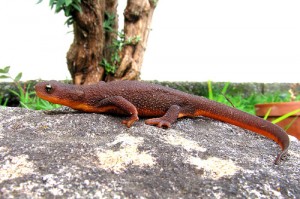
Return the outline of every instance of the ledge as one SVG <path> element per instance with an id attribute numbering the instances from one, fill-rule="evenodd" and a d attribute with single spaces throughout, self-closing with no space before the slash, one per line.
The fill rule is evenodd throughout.
<path id="1" fill-rule="evenodd" d="M 82 113 L 76 112 L 64 107 L 58 110 L 46 112 L 7 107 L 9 108 L 0 108 L 0 191 L 2 198 L 53 198 L 57 197 L 68 198 L 102 198 L 208 198 L 298 198 L 300 193 L 299 183 L 300 163 L 299 159 L 300 143 L 296 139 L 292 139 L 289 158 L 278 165 L 273 164 L 275 158 L 280 149 L 275 143 L 261 136 L 224 123 L 202 117 L 191 119 L 181 119 L 168 130 L 146 125 L 142 119 L 129 128 L 121 124 L 122 118 L 107 115 Z"/>

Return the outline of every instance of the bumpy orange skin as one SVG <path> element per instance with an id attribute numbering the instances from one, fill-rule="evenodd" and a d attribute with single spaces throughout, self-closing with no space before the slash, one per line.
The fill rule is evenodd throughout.
<path id="1" fill-rule="evenodd" d="M 154 125 L 161 127 L 168 127 L 180 117 L 189 117 L 204 116 L 235 125 L 252 131 L 265 136 L 277 142 L 281 146 L 282 151 L 275 160 L 275 164 L 278 164 L 283 156 L 287 153 L 289 147 L 290 141 L 286 132 L 278 126 L 260 118 L 241 111 L 237 109 L 197 96 L 188 94 L 177 90 L 153 84 L 137 81 L 117 81 L 106 83 L 101 81 L 97 84 L 80 86 L 76 85 L 63 84 L 56 81 L 40 82 L 35 86 L 36 94 L 41 98 L 51 102 L 68 106 L 74 109 L 86 112 L 105 113 L 121 114 L 131 116 L 128 120 L 122 122 L 129 127 L 138 120 L 138 116 L 149 117 L 158 117 L 146 120 L 146 124 Z"/>

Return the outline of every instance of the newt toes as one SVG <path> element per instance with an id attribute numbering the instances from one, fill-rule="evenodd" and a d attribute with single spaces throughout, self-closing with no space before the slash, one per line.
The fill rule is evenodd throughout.
<path id="1" fill-rule="evenodd" d="M 137 81 L 126 81 L 102 82 L 92 85 L 73 85 L 60 83 L 56 81 L 40 82 L 35 87 L 37 96 L 50 102 L 63 105 L 68 106 L 74 109 L 86 112 L 107 113 L 126 115 L 130 116 L 128 120 L 123 120 L 122 123 L 129 127 L 140 118 L 137 116 L 148 117 L 154 117 L 156 118 L 146 120 L 146 124 L 169 128 L 178 118 L 185 117 L 191 117 L 204 116 L 238 126 L 265 136 L 271 139 L 280 145 L 282 149 L 275 161 L 275 164 L 279 164 L 280 160 L 287 154 L 290 142 L 289 137 L 285 131 L 278 126 L 271 123 L 258 117 L 214 101 L 209 100 L 203 97 L 193 95 L 169 88 L 158 85 Z"/>
<path id="2" fill-rule="evenodd" d="M 126 125 L 128 128 L 131 127 L 134 122 L 139 120 L 138 116 L 136 115 L 132 115 L 129 119 L 125 120 L 122 121 L 122 123 Z"/>

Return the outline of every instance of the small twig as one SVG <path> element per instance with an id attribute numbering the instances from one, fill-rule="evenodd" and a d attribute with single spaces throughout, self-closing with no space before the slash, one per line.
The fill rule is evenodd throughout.
<path id="1" fill-rule="evenodd" d="M 223 93 L 221 93 L 229 103 L 230 103 L 232 107 L 236 108 L 229 98 Z"/>

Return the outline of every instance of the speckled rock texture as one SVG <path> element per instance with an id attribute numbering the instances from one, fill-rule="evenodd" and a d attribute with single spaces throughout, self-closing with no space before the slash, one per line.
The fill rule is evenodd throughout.
<path id="1" fill-rule="evenodd" d="M 145 125 L 142 119 L 129 128 L 121 124 L 122 117 L 97 114 L 89 114 L 76 112 L 67 108 L 63 108 L 53 111 L 35 111 L 18 108 L 0 108 L 0 198 L 172 198 L 300 198 L 300 143 L 293 137 L 289 155 L 279 166 L 273 164 L 275 158 L 280 149 L 277 144 L 261 136 L 228 124 L 201 117 L 192 119 L 181 119 L 168 130 Z"/>

